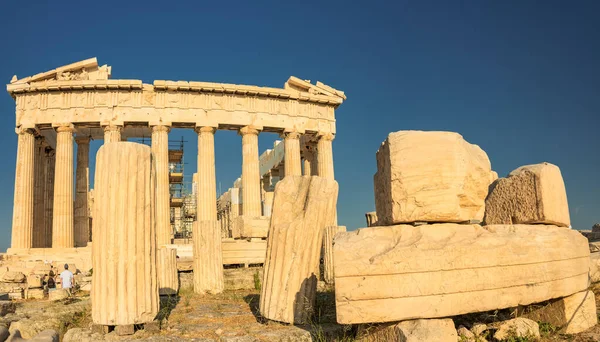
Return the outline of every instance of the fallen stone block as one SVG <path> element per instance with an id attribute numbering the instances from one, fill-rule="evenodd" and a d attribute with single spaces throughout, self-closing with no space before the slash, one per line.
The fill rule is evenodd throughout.
<path id="1" fill-rule="evenodd" d="M 3 300 L 1 301 L 0 302 L 0 317 L 2 317 L 10 313 L 14 313 L 16 309 L 16 304 L 9 300 Z"/>
<path id="2" fill-rule="evenodd" d="M 117 325 L 114 330 L 116 335 L 121 336 L 133 335 L 135 332 L 135 328 L 133 324 L 129 325 Z"/>
<path id="3" fill-rule="evenodd" d="M 16 288 L 16 289 L 8 293 L 9 299 L 14 300 L 19 300 L 23 299 L 23 294 L 24 292 L 22 288 Z"/>
<path id="4" fill-rule="evenodd" d="M 41 332 L 35 336 L 29 339 L 26 339 L 21 336 L 21 332 L 18 330 L 13 330 L 6 342 L 59 342 L 59 335 L 57 331 L 53 330 L 45 330 Z"/>
<path id="5" fill-rule="evenodd" d="M 45 293 L 44 289 L 40 288 L 30 288 L 32 289 L 27 289 L 25 292 L 25 298 L 28 299 L 44 299 L 45 297 Z"/>
<path id="6" fill-rule="evenodd" d="M 532 338 L 536 340 L 540 338 L 539 325 L 535 321 L 522 317 L 512 319 L 501 323 L 498 328 L 494 335 L 494 339 L 501 341 L 505 340 L 511 337 L 516 338 Z"/>
<path id="7" fill-rule="evenodd" d="M 2 280 L 3 282 L 12 283 L 24 283 L 26 280 L 26 276 L 21 272 L 11 271 L 7 271 L 3 276 Z"/>
<path id="8" fill-rule="evenodd" d="M 300 324 L 307 323 L 315 304 L 319 262 L 322 245 L 324 229 L 335 215 L 338 191 L 338 184 L 333 180 L 315 176 L 287 176 L 276 185 L 273 209 L 267 243 L 267 249 L 260 301 L 260 312 L 265 318 L 282 322 Z"/>
<path id="9" fill-rule="evenodd" d="M 588 288 L 589 251 L 585 237 L 573 230 L 554 226 L 502 225 L 487 226 L 448 224 L 433 224 L 420 226 L 402 225 L 360 229 L 356 231 L 337 234 L 334 240 L 334 261 L 337 322 L 343 324 L 386 322 L 425 318 L 447 317 L 469 313 L 487 311 L 542 302 L 550 299 L 564 297 Z"/>
<path id="10" fill-rule="evenodd" d="M 56 289 L 52 291 L 49 291 L 49 294 L 48 292 L 49 298 L 47 298 L 51 301 L 55 301 L 64 299 L 69 297 L 69 293 L 64 289 Z"/>
<path id="11" fill-rule="evenodd" d="M 29 274 L 31 275 L 27 276 L 27 284 L 28 288 L 40 288 L 43 286 L 42 281 L 42 276 L 37 275 L 33 274 Z"/>
<path id="12" fill-rule="evenodd" d="M 555 165 L 548 163 L 523 166 L 511 172 L 507 178 L 501 178 L 493 183 L 485 204 L 485 224 L 550 224 L 565 227 L 570 227 L 570 220 L 567 197 L 564 182 L 559 168 Z"/>
<path id="13" fill-rule="evenodd" d="M 551 302 L 551 303 L 525 315 L 531 319 L 549 323 L 556 327 L 560 328 L 559 333 L 564 334 L 576 334 L 589 329 L 598 323 L 594 293 L 590 290 L 586 290 Z"/>
<path id="14" fill-rule="evenodd" d="M 363 342 L 398 341 L 407 342 L 436 341 L 437 342 L 455 342 L 459 339 L 452 319 L 420 319 L 416 320 L 403 321 L 398 323 L 391 323 L 375 325 L 363 325 L 359 327 L 357 342 Z"/>
<path id="15" fill-rule="evenodd" d="M 484 214 L 484 204 L 493 176 L 489 159 L 485 152 L 476 145 L 466 142 L 460 134 L 447 132 L 400 131 L 394 133 L 390 133 L 377 152 L 377 172 L 374 177 L 375 200 L 378 225 L 382 226 L 402 223 L 421 222 L 451 222 L 482 221 Z"/>

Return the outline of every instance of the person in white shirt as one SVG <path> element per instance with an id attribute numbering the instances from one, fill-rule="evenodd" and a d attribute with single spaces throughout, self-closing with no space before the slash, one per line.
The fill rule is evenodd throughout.
<path id="1" fill-rule="evenodd" d="M 74 277 L 72 272 L 68 270 L 68 264 L 64 265 L 65 270 L 59 275 L 61 279 L 62 288 L 66 290 L 67 290 L 69 296 L 71 296 L 71 290 L 73 286 L 73 281 Z"/>

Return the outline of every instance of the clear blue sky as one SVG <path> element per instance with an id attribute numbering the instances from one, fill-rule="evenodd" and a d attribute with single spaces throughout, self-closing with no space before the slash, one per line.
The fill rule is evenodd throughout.
<path id="1" fill-rule="evenodd" d="M 546 161 L 559 165 L 565 178 L 573 227 L 587 229 L 600 220 L 600 60 L 600 1 L 437 1 L 341 2 L 179 1 L 120 1 L 92 2 L 67 1 L 3 2 L 0 6 L 0 80 L 8 84 L 13 74 L 23 77 L 96 55 L 100 63 L 113 65 L 113 78 L 140 79 L 150 84 L 155 79 L 223 82 L 281 87 L 290 75 L 325 83 L 346 92 L 348 99 L 336 112 L 338 133 L 334 143 L 335 175 L 340 184 L 339 221 L 351 229 L 365 226 L 364 212 L 374 210 L 373 175 L 376 170 L 375 152 L 389 132 L 408 129 L 456 131 L 485 150 L 500 177 L 521 165 Z M 0 170 L 0 251 L 9 247 L 17 138 L 14 132 L 15 101 L 6 93 L 0 96 L 0 158 L 3 166 Z M 234 133 L 218 131 L 216 140 L 217 180 L 225 190 L 241 172 L 241 138 Z M 170 134 L 174 138 L 186 136 L 186 171 L 196 171 L 195 133 L 175 130 Z M 270 146 L 276 137 L 272 133 L 259 136 L 261 152 Z M 92 143 L 93 154 L 101 142 Z"/>

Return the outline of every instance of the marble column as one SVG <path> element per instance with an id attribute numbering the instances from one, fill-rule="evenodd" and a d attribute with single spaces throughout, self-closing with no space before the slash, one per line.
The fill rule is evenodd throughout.
<path id="1" fill-rule="evenodd" d="M 286 176 L 298 176 L 302 175 L 301 163 L 300 150 L 300 133 L 296 132 L 286 132 L 281 135 L 284 139 L 284 161 L 285 167 L 284 171 Z"/>
<path id="2" fill-rule="evenodd" d="M 88 202 L 89 180 L 89 149 L 90 137 L 77 137 L 75 140 L 77 144 L 76 188 L 75 198 L 74 221 L 74 227 L 75 247 L 83 247 L 87 246 L 90 234 L 89 233 L 89 217 Z"/>
<path id="3" fill-rule="evenodd" d="M 34 179 L 35 139 L 33 130 L 21 128 L 17 129 L 18 139 L 15 179 L 14 200 L 11 248 L 31 248 L 33 243 L 33 221 L 34 203 L 33 199 L 34 191 Z"/>
<path id="4" fill-rule="evenodd" d="M 318 175 L 317 156 L 316 158 L 315 146 L 306 146 L 303 152 L 303 175 L 308 176 L 314 176 Z"/>
<path id="5" fill-rule="evenodd" d="M 74 247 L 74 232 L 73 225 L 74 223 L 73 210 L 73 133 L 74 129 L 72 125 L 70 126 L 61 126 L 57 128 L 55 168 L 53 215 L 53 233 L 52 248 L 70 248 Z"/>
<path id="6" fill-rule="evenodd" d="M 44 178 L 45 170 L 45 150 L 46 146 L 44 136 L 38 136 L 35 138 L 34 175 L 34 220 L 32 236 L 33 240 L 32 244 L 33 248 L 41 248 L 45 247 L 45 219 L 44 194 L 46 182 Z"/>
<path id="7" fill-rule="evenodd" d="M 54 195 L 55 157 L 55 150 L 50 147 L 46 147 L 45 181 L 46 183 L 44 197 L 45 195 L 45 224 L 44 235 L 45 239 L 44 246 L 46 248 L 52 248 L 53 206 Z"/>
<path id="8" fill-rule="evenodd" d="M 250 217 L 261 217 L 261 211 L 260 174 L 259 164 L 258 143 L 258 137 L 259 131 L 255 128 L 251 126 L 246 126 L 239 130 L 239 133 L 242 137 L 242 152 L 243 156 L 242 175 L 242 193 L 243 215 Z"/>
<path id="9" fill-rule="evenodd" d="M 121 133 L 123 126 L 115 125 L 106 125 L 108 126 L 104 126 L 104 143 L 115 142 L 119 142 L 122 140 L 121 137 Z"/>
<path id="10" fill-rule="evenodd" d="M 168 145 L 168 135 L 170 127 L 163 125 L 157 125 L 152 127 L 152 152 L 154 157 L 156 168 L 156 226 L 157 246 L 159 247 L 171 243 L 172 228 L 170 221 L 170 203 L 169 180 Z"/>
<path id="11" fill-rule="evenodd" d="M 332 149 L 332 142 L 335 136 L 329 133 L 328 133 L 320 136 L 319 137 L 317 148 L 318 164 L 318 175 L 322 177 L 329 179 L 334 179 L 334 171 Z"/>
<path id="12" fill-rule="evenodd" d="M 197 190 L 197 221 L 193 224 L 194 276 L 194 291 L 199 294 L 210 293 L 221 293 L 224 288 L 221 237 L 221 229 L 217 222 L 217 207 L 214 140 L 215 128 L 206 126 L 195 128 L 198 136 L 197 177 L 198 181 Z"/>
<path id="13" fill-rule="evenodd" d="M 198 145 L 197 168 L 198 172 L 197 203 L 197 221 L 217 221 L 216 190 L 215 161 L 214 142 L 215 127 L 198 127 L 196 131 L 198 135 Z"/>

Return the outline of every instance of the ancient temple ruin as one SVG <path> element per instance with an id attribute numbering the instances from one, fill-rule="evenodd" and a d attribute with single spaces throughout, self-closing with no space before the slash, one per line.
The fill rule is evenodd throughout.
<path id="1" fill-rule="evenodd" d="M 243 162 L 239 187 L 242 191 L 238 203 L 242 203 L 235 226 L 244 232 L 261 231 L 273 197 L 265 194 L 273 182 L 265 180 L 266 175 L 274 177 L 308 174 L 334 178 L 332 143 L 336 133 L 335 110 L 346 98 L 344 93 L 319 82 L 315 84 L 291 76 L 281 88 L 216 83 L 156 80 L 151 84 L 145 84 L 140 80 L 111 79 L 112 67 L 105 65 L 99 66 L 95 57 L 28 77 L 13 77 L 6 90 L 16 101 L 16 131 L 18 139 L 11 248 L 7 251 L 8 257 L 24 260 L 65 259 L 80 263 L 83 269 L 91 253 L 87 248 L 91 245 L 90 226 L 89 139 L 113 142 L 144 136 L 152 136 L 152 150 L 156 163 L 156 227 L 157 246 L 171 245 L 173 236 L 170 222 L 168 137 L 171 128 L 194 129 L 198 135 L 197 203 L 196 220 L 217 222 L 219 218 L 216 198 L 214 134 L 219 130 L 235 130 L 242 136 Z M 258 139 L 261 132 L 280 133 L 286 150 L 281 160 L 266 171 L 259 161 Z M 285 166 L 278 175 L 273 169 L 280 164 Z M 73 152 L 77 143 L 77 157 Z"/>

